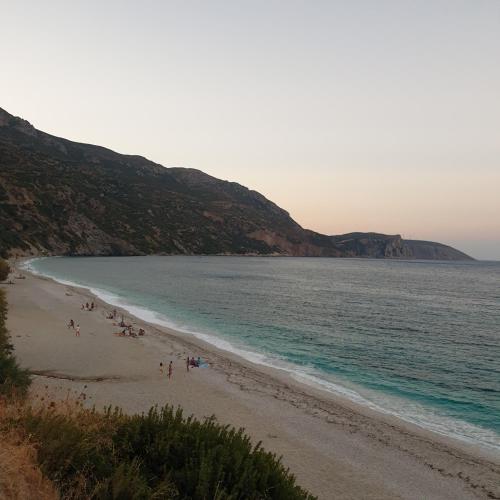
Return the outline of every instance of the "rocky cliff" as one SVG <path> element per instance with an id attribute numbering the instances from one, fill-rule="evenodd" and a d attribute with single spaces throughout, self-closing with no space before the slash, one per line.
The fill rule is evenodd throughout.
<path id="1" fill-rule="evenodd" d="M 354 233 L 337 236 L 328 236 L 304 229 L 293 220 L 287 212 L 260 194 L 236 183 L 219 180 L 195 169 L 165 168 L 140 156 L 122 155 L 102 147 L 74 142 L 38 131 L 29 122 L 13 116 L 0 108 L 0 253 L 14 255 L 133 255 L 156 254 L 226 254 L 355 257 L 464 259 L 469 257 L 449 247 L 431 242 L 403 241 L 399 235 L 386 235 L 374 233 Z"/>
<path id="2" fill-rule="evenodd" d="M 413 240 L 404 240 L 403 244 L 406 250 L 405 250 L 413 259 L 430 260 L 471 260 L 471 257 L 460 251 L 452 247 L 439 243 L 427 241 Z"/>

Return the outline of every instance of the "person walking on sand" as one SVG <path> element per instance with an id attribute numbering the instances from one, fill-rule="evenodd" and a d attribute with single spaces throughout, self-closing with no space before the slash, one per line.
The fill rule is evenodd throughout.
<path id="1" fill-rule="evenodd" d="M 188 371 L 189 373 L 190 360 L 189 356 L 188 355 L 186 362 L 187 373 Z"/>
<path id="2" fill-rule="evenodd" d="M 78 338 L 80 335 L 80 327 L 78 323 L 76 327 L 76 332 L 75 334 Z"/>
<path id="3" fill-rule="evenodd" d="M 173 366 L 172 361 L 170 361 L 168 369 L 168 377 L 170 380 L 172 376 Z"/>
<path id="4" fill-rule="evenodd" d="M 160 362 L 160 373 L 163 374 L 163 364 L 164 363 Z"/>
<path id="5" fill-rule="evenodd" d="M 72 328 L 75 329 L 75 326 L 73 318 L 72 320 L 71 318 L 68 325 L 68 329 Z"/>

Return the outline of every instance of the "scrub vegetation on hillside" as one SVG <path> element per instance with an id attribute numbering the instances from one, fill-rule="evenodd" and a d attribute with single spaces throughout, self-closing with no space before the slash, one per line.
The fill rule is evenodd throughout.
<path id="1" fill-rule="evenodd" d="M 27 371 L 20 368 L 13 354 L 13 347 L 10 341 L 6 325 L 7 313 L 7 304 L 4 290 L 0 289 L 0 396 L 13 395 L 25 395 L 30 383 L 29 375 Z"/>
<path id="2" fill-rule="evenodd" d="M 10 266 L 8 262 L 6 260 L 0 259 L 0 282 L 3 281 L 7 280 L 8 277 L 10 273 Z"/>

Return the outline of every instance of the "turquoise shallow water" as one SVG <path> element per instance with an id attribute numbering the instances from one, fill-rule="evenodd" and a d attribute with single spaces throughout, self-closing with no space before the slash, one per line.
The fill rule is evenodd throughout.
<path id="1" fill-rule="evenodd" d="M 209 257 L 180 257 L 86 258 L 49 258 L 33 260 L 29 264 L 34 271 L 62 280 L 90 287 L 107 301 L 126 306 L 146 319 L 170 325 L 195 334 L 227 349 L 235 351 L 256 362 L 279 366 L 295 377 L 426 427 L 500 452 L 500 263 L 472 262 L 455 263 L 390 261 L 347 259 Z"/>

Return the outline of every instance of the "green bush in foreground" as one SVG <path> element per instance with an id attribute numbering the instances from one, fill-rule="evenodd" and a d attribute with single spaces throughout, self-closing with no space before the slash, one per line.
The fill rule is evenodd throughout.
<path id="1" fill-rule="evenodd" d="M 38 460 L 45 475 L 57 485 L 63 497 L 79 498 L 86 497 L 103 499 L 120 498 L 225 499 L 313 499 L 311 495 L 295 484 L 295 479 L 276 456 L 263 450 L 259 445 L 253 446 L 243 431 L 216 423 L 214 419 L 199 420 L 183 417 L 182 412 L 167 406 L 160 409 L 152 408 L 148 414 L 129 416 L 118 410 L 101 413 L 81 409 L 77 413 L 63 414 L 55 410 L 30 410 L 21 419 L 21 425 L 37 444 Z"/>
<path id="2" fill-rule="evenodd" d="M 13 354 L 13 347 L 10 343 L 9 336 L 6 325 L 7 313 L 7 303 L 4 290 L 0 290 L 0 395 L 25 394 L 30 384 L 30 378 L 28 372 L 19 367 Z"/>

